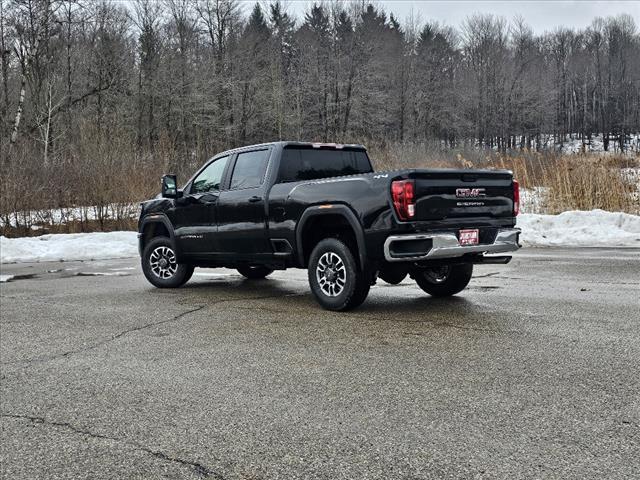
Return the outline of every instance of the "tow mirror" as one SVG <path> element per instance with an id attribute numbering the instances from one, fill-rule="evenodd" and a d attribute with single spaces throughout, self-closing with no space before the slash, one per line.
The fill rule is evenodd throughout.
<path id="1" fill-rule="evenodd" d="M 167 198 L 180 198 L 180 193 L 177 187 L 177 175 L 164 175 L 162 178 L 162 197 Z"/>

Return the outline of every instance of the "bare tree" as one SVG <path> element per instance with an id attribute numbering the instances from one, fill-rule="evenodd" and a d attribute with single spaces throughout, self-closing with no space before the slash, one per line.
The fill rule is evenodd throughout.
<path id="1" fill-rule="evenodd" d="M 543 34 L 534 33 L 523 18 L 508 19 L 487 15 L 471 15 L 459 29 L 411 19 L 405 23 L 373 2 L 329 0 L 310 5 L 300 18 L 293 17 L 282 0 L 264 0 L 244 10 L 242 0 L 97 0 L 0 0 L 0 66 L 2 70 L 0 108 L 0 154 L 3 170 L 13 176 L 6 183 L 18 187 L 25 181 L 56 184 L 57 191 L 51 190 L 50 203 L 96 202 L 105 205 L 120 192 L 101 190 L 98 174 L 111 178 L 162 169 L 187 171 L 218 150 L 243 144 L 289 138 L 304 140 L 359 141 L 382 147 L 391 142 L 457 149 L 463 144 L 496 150 L 550 148 L 580 137 L 585 151 L 598 135 L 606 149 L 625 150 L 640 129 L 640 36 L 635 19 L 628 15 L 596 19 L 586 29 L 562 28 Z M 68 183 L 49 182 L 60 165 L 64 166 Z M 87 185 L 82 198 L 70 185 Z"/>

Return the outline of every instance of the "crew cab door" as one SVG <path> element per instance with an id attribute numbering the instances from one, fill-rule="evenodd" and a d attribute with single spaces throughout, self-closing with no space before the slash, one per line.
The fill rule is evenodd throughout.
<path id="1" fill-rule="evenodd" d="M 226 156 L 214 160 L 202 169 L 187 187 L 182 197 L 176 199 L 174 216 L 175 236 L 179 249 L 187 255 L 208 256 L 216 252 L 219 248 L 217 240 L 217 225 L 216 210 L 230 157 Z"/>
<path id="2" fill-rule="evenodd" d="M 271 150 L 267 148 L 238 152 L 232 167 L 228 189 L 222 192 L 218 200 L 217 211 L 218 230 L 217 237 L 221 254 L 233 254 L 242 259 L 258 258 L 269 255 L 273 252 L 268 242 L 266 206 L 266 200 L 267 188 L 265 180 Z"/>

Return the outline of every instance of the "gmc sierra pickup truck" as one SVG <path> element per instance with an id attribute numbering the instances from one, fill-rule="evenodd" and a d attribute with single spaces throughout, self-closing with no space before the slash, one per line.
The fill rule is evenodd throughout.
<path id="1" fill-rule="evenodd" d="M 462 291 L 470 281 L 474 263 L 506 264 L 512 257 L 485 255 L 514 251 L 519 248 L 519 229 L 514 228 L 519 207 L 519 187 L 509 170 L 410 169 L 375 173 L 364 146 L 291 142 L 277 142 L 234 149 L 214 156 L 179 190 L 175 174 L 162 177 L 162 194 L 143 203 L 139 223 L 139 246 L 144 274 L 153 285 L 163 288 L 179 287 L 190 279 L 195 267 L 223 267 L 237 269 L 246 279 L 262 279 L 277 269 L 306 268 L 312 293 L 323 308 L 339 311 L 354 308 L 364 301 L 377 278 L 396 285 L 409 274 L 423 291 L 433 296 L 449 296 Z"/>

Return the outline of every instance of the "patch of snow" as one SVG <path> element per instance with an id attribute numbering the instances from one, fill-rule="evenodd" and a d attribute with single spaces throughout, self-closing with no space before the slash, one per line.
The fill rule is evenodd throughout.
<path id="1" fill-rule="evenodd" d="M 620 171 L 621 176 L 630 183 L 634 184 L 640 184 L 640 168 L 622 168 Z"/>
<path id="2" fill-rule="evenodd" d="M 624 152 L 621 151 L 618 135 L 609 135 L 609 142 L 608 151 L 604 151 L 604 138 L 602 133 L 598 134 L 594 134 L 587 138 L 581 139 L 579 134 L 571 134 L 561 138 L 551 135 L 547 135 L 547 141 L 550 146 L 559 152 L 566 154 L 579 154 L 583 152 L 589 153 L 610 154 L 617 154 L 624 153 L 631 156 L 640 152 L 640 133 L 626 135 L 623 143 L 625 147 Z"/>
<path id="3" fill-rule="evenodd" d="M 116 271 L 114 272 L 79 272 L 74 275 L 76 276 L 129 276 L 132 274 L 124 272 Z"/>
<path id="4" fill-rule="evenodd" d="M 201 272 L 197 272 L 193 274 L 197 276 L 216 278 L 214 277 L 218 277 L 239 276 L 239 274 L 227 273 L 217 273 Z"/>
<path id="5" fill-rule="evenodd" d="M 66 234 L 52 234 L 35 237 L 12 238 L 0 237 L 0 263 L 63 261 L 86 260 L 120 258 L 134 257 L 138 255 L 137 242 L 137 232 L 122 232 Z"/>
<path id="6" fill-rule="evenodd" d="M 15 277 L 12 275 L 10 275 L 0 274 L 0 283 L 3 283 L 8 282 Z"/>
<path id="7" fill-rule="evenodd" d="M 640 168 L 624 168 L 620 170 L 621 177 L 629 184 L 630 184 L 633 190 L 631 193 L 631 197 L 634 202 L 640 203 Z"/>
<path id="8" fill-rule="evenodd" d="M 526 246 L 561 246 L 574 247 L 585 246 L 614 247 L 619 246 L 640 247 L 640 216 L 617 212 L 609 212 L 601 210 L 590 211 L 570 211 L 555 215 L 525 213 L 518 216 L 518 227 L 522 228 L 521 242 Z M 0 263 L 60 261 L 90 260 L 134 257 L 138 255 L 136 232 L 122 232 L 69 234 L 55 234 L 38 237 L 8 238 L 0 236 Z M 121 271 L 110 272 L 82 273 L 84 275 L 129 275 Z M 201 272 L 195 274 L 210 277 L 231 276 L 231 274 Z M 125 270 L 130 268 L 125 267 L 117 270 Z"/>
<path id="9" fill-rule="evenodd" d="M 614 247 L 618 246 L 633 247 L 640 247 L 640 216 L 617 212 L 609 212 L 601 210 L 594 210 L 590 211 L 568 211 L 557 215 L 525 214 L 518 216 L 517 226 L 522 229 L 521 241 L 524 246 L 556 246 L 579 247 L 583 246 L 600 247 Z"/>
<path id="10" fill-rule="evenodd" d="M 94 206 L 89 206 L 73 207 L 14 212 L 6 215 L 0 216 L 0 227 L 10 226 L 15 227 L 19 225 L 28 226 L 33 230 L 38 230 L 48 225 L 65 225 L 71 222 L 92 221 L 98 220 L 101 218 L 105 220 L 114 219 L 135 218 L 139 215 L 140 207 L 136 202 L 131 204 L 110 204 L 102 207 Z"/>
<path id="11" fill-rule="evenodd" d="M 594 153 L 606 155 L 619 154 L 623 153 L 629 156 L 633 156 L 640 153 L 640 133 L 626 134 L 623 140 L 624 147 L 624 151 L 621 151 L 618 135 L 610 134 L 608 149 L 605 153 L 604 146 L 604 137 L 602 133 L 595 133 L 582 139 L 579 133 L 568 134 L 563 136 L 553 134 L 543 133 L 537 138 L 531 138 L 531 148 L 538 148 L 542 150 L 553 150 L 565 154 L 569 154 Z M 521 136 L 516 136 L 516 145 L 526 145 L 526 139 Z M 485 145 L 480 145 L 477 138 L 474 142 L 475 147 L 484 149 L 489 148 Z M 493 145 L 493 150 L 498 150 L 498 145 Z"/>
<path id="12" fill-rule="evenodd" d="M 520 189 L 520 208 L 522 213 L 539 213 L 543 211 L 544 203 L 549 192 L 549 187 L 533 187 L 533 189 Z"/>

